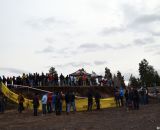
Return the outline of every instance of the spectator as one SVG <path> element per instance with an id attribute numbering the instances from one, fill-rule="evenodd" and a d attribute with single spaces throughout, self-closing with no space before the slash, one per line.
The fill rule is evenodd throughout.
<path id="1" fill-rule="evenodd" d="M 93 99 L 92 91 L 90 90 L 89 90 L 87 95 L 88 99 L 88 109 L 86 110 L 91 111 L 92 111 Z"/>
<path id="2" fill-rule="evenodd" d="M 42 103 L 42 109 L 43 115 L 46 115 L 46 110 L 47 98 L 47 94 L 44 94 L 42 97 L 42 101 L 41 99 Z"/>
<path id="3" fill-rule="evenodd" d="M 146 101 L 145 98 L 146 100 L 145 96 L 146 97 L 145 93 L 145 89 L 142 87 L 141 86 L 140 95 L 140 101 L 142 105 L 145 105 L 146 103 Z"/>
<path id="4" fill-rule="evenodd" d="M 116 107 L 120 107 L 120 97 L 119 92 L 117 86 L 114 91 L 115 100 L 116 104 Z"/>
<path id="5" fill-rule="evenodd" d="M 51 113 L 52 111 L 52 93 L 48 93 L 47 100 L 47 109 L 48 113 Z"/>
<path id="6" fill-rule="evenodd" d="M 56 96 L 56 100 L 55 107 L 56 115 L 61 115 L 61 96 L 59 92 L 57 92 Z"/>
<path id="7" fill-rule="evenodd" d="M 0 113 L 4 113 L 5 109 L 5 99 L 4 95 L 0 92 Z"/>
<path id="8" fill-rule="evenodd" d="M 0 84 L 2 81 L 2 79 L 0 75 Z"/>
<path id="9" fill-rule="evenodd" d="M 133 91 L 133 101 L 134 109 L 137 110 L 139 109 L 139 96 L 138 92 L 136 88 L 134 88 Z"/>
<path id="10" fill-rule="evenodd" d="M 62 100 L 64 99 L 64 95 L 62 91 L 60 93 L 60 110 L 62 113 Z"/>
<path id="11" fill-rule="evenodd" d="M 38 94 L 36 93 L 33 98 L 33 106 L 34 112 L 34 116 L 37 116 L 38 114 L 39 101 Z"/>
<path id="12" fill-rule="evenodd" d="M 65 79 L 63 75 L 62 74 L 61 72 L 60 79 L 60 86 L 64 86 L 64 79 Z"/>
<path id="13" fill-rule="evenodd" d="M 71 95 L 68 91 L 65 95 L 66 108 L 66 113 L 69 114 L 70 112 L 71 99 Z"/>
<path id="14" fill-rule="evenodd" d="M 97 91 L 95 94 L 95 97 L 96 107 L 98 111 L 100 108 L 100 99 L 101 97 L 99 93 Z"/>
<path id="15" fill-rule="evenodd" d="M 24 109 L 23 102 L 24 104 L 24 98 L 22 94 L 20 93 L 18 97 L 18 112 L 21 113 L 22 113 L 22 112 Z"/>
<path id="16" fill-rule="evenodd" d="M 133 88 L 129 88 L 129 100 L 128 98 L 129 104 L 128 103 L 129 106 L 129 110 L 133 108 L 133 94 L 134 96 Z"/>
<path id="17" fill-rule="evenodd" d="M 125 92 L 125 100 L 127 111 L 129 110 L 129 93 L 127 89 Z"/>
<path id="18" fill-rule="evenodd" d="M 71 106 L 73 110 L 74 113 L 76 110 L 75 99 L 75 95 L 73 91 L 71 94 Z"/>
<path id="19" fill-rule="evenodd" d="M 52 100 L 52 111 L 55 111 L 56 99 L 56 95 L 53 91 Z"/>
<path id="20" fill-rule="evenodd" d="M 82 76 L 83 86 L 86 86 L 86 82 L 87 78 L 85 74 Z"/>
<path id="21" fill-rule="evenodd" d="M 69 84 L 69 79 L 68 74 L 65 79 L 65 85 L 68 86 Z"/>
<path id="22" fill-rule="evenodd" d="M 145 100 L 146 104 L 150 103 L 149 102 L 148 97 L 148 88 L 145 88 L 145 97 L 146 95 Z"/>
<path id="23" fill-rule="evenodd" d="M 7 80 L 3 74 L 3 83 L 6 84 Z"/>
<path id="24" fill-rule="evenodd" d="M 122 103 L 120 103 L 122 107 L 124 105 L 123 100 L 124 94 L 124 90 L 122 88 L 121 86 L 119 95 L 120 97 L 120 101 Z"/>

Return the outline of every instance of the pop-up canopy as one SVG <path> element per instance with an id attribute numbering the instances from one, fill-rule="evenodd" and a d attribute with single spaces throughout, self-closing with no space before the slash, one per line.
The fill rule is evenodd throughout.
<path id="1" fill-rule="evenodd" d="M 81 69 L 80 69 L 75 72 L 69 75 L 72 76 L 83 76 L 81 75 L 91 76 L 91 74 L 87 73 L 83 68 Z"/>

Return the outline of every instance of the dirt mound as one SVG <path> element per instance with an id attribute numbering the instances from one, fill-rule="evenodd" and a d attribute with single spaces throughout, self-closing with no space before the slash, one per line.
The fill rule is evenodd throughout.
<path id="1" fill-rule="evenodd" d="M 92 87 L 88 86 L 84 87 L 80 86 L 74 87 L 66 87 L 68 86 L 62 87 L 49 87 L 45 86 L 47 87 L 36 87 L 39 88 L 37 89 L 44 90 L 52 92 L 63 91 L 61 92 L 66 93 L 68 91 L 72 91 L 76 93 L 76 96 L 87 97 L 87 92 L 90 90 L 92 90 L 93 94 L 95 92 L 99 92 L 102 98 L 112 97 L 113 95 L 113 89 L 112 87 L 104 86 L 96 86 Z M 16 88 L 12 88 L 12 91 L 16 92 L 14 93 L 22 92 L 23 94 L 24 95 L 29 98 L 33 96 L 32 95 L 35 93 L 39 93 L 37 94 L 41 95 L 45 93 L 42 91 L 41 91 L 34 89 L 22 87 L 18 87 Z"/>

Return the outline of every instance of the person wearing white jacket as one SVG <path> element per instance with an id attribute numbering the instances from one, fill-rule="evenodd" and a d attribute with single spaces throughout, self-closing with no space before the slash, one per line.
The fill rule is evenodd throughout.
<path id="1" fill-rule="evenodd" d="M 44 94 L 42 97 L 42 101 L 41 99 L 42 105 L 42 110 L 44 116 L 46 114 L 46 110 L 47 100 L 47 94 Z"/>

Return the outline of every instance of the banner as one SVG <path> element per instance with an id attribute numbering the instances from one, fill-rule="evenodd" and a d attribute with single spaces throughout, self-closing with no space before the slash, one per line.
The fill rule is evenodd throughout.
<path id="1" fill-rule="evenodd" d="M 1 86 L 1 90 L 4 95 L 11 100 L 16 103 L 18 103 L 18 94 L 17 94 L 13 92 L 6 86 L 2 83 Z M 75 100 L 76 108 L 77 111 L 86 111 L 87 109 L 88 103 L 88 99 L 86 98 L 82 99 L 77 99 Z M 115 102 L 113 97 L 110 98 L 100 99 L 100 106 L 102 109 L 111 107 L 115 107 L 115 105 L 116 107 Z M 25 102 L 24 100 L 24 107 L 29 109 L 33 109 L 33 105 L 32 100 L 25 98 L 24 97 Z M 63 100 L 62 106 L 63 106 L 62 110 L 64 111 L 66 110 L 66 106 L 64 101 Z M 93 109 L 96 109 L 96 104 L 94 99 L 93 102 Z M 39 101 L 40 105 L 38 109 L 41 110 L 42 110 L 42 105 L 41 101 Z"/>

